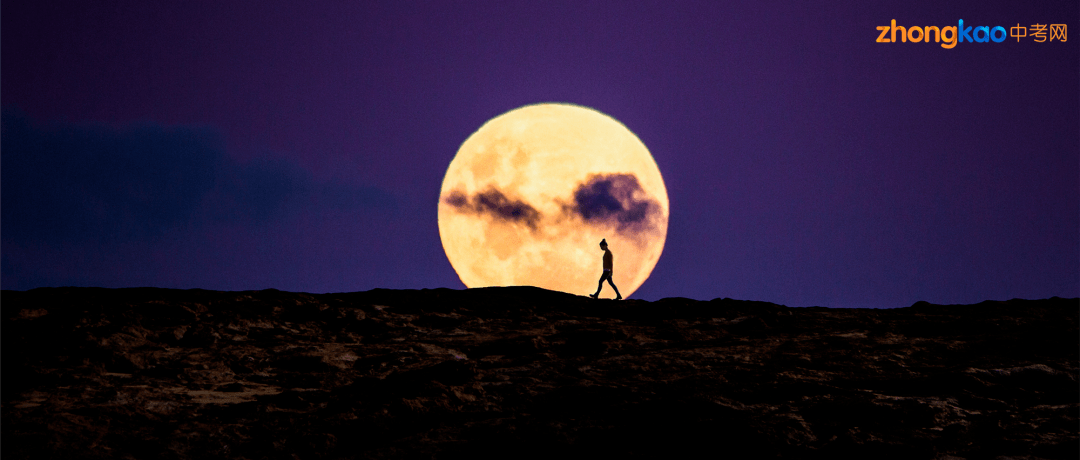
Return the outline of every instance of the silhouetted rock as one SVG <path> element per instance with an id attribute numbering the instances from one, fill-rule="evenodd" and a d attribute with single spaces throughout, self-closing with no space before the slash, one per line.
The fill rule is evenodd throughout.
<path id="1" fill-rule="evenodd" d="M 1018 300 L 942 306 L 922 302 L 899 310 L 791 308 L 762 302 L 671 298 L 654 302 L 597 300 L 529 287 L 370 292 L 317 295 L 276 291 L 221 292 L 200 290 L 57 288 L 2 292 L 3 338 L 2 434 L 5 458 L 551 458 L 555 456 L 638 457 L 951 459 L 1078 457 L 1079 299 Z"/>

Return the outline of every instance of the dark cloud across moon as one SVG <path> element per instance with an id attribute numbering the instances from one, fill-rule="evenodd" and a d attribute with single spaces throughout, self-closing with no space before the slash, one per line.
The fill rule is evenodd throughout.
<path id="1" fill-rule="evenodd" d="M 563 204 L 562 209 L 565 214 L 577 217 L 589 224 L 609 225 L 624 234 L 635 235 L 653 231 L 662 217 L 661 207 L 658 202 L 647 194 L 634 174 L 595 174 L 589 176 L 588 180 L 575 186 L 570 204 Z M 502 222 L 522 224 L 536 231 L 543 216 L 534 206 L 520 200 L 511 199 L 498 189 L 490 187 L 486 191 L 469 196 L 457 189 L 444 196 L 443 202 L 461 212 L 489 216 Z"/>
<path id="2" fill-rule="evenodd" d="M 470 198 L 460 191 L 453 191 L 446 196 L 443 201 L 458 210 L 464 212 L 486 215 L 505 222 L 523 224 L 535 230 L 541 217 L 540 212 L 530 205 L 519 200 L 510 200 L 500 191 L 492 187 L 486 191 L 476 194 Z"/>
<path id="3" fill-rule="evenodd" d="M 619 232 L 636 234 L 654 229 L 658 218 L 662 218 L 660 205 L 643 190 L 636 176 L 629 174 L 594 174 L 589 177 L 588 181 L 580 185 L 575 189 L 573 197 L 574 204 L 568 209 L 587 222 L 594 223 L 605 223 L 615 226 Z"/>

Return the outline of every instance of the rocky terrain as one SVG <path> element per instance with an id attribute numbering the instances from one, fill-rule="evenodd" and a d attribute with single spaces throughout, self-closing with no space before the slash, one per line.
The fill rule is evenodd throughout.
<path id="1" fill-rule="evenodd" d="M 569 456 L 660 458 L 1075 459 L 1080 455 L 1080 424 L 1078 299 L 1018 300 L 947 306 L 920 303 L 901 309 L 790 308 L 762 302 L 671 298 L 654 302 L 597 300 L 529 287 L 458 290 L 374 291 L 320 295 L 275 291 L 220 292 L 204 290 L 57 288 L 2 292 L 2 436 L 4 458 L 270 459 L 285 458 L 561 458 Z"/>

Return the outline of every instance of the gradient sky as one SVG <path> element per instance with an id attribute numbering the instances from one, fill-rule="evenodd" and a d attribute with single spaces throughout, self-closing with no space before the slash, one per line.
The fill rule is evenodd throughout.
<path id="1" fill-rule="evenodd" d="M 476 2 L 145 2 L 9 0 L 0 11 L 0 102 L 3 106 L 0 154 L 0 283 L 5 290 L 65 285 L 338 292 L 374 289 L 464 288 L 442 250 L 437 224 L 437 203 L 443 174 L 461 143 L 484 122 L 511 109 L 539 102 L 567 102 L 597 109 L 624 123 L 649 147 L 666 181 L 671 207 L 667 245 L 651 277 L 633 297 L 651 300 L 667 297 L 753 299 L 793 306 L 904 307 L 921 300 L 942 304 L 1080 295 L 1080 10 L 1076 0 L 1044 2 L 716 2 Z M 1068 24 L 1067 42 L 1009 38 L 1003 43 L 961 43 L 951 50 L 934 43 L 876 43 L 877 28 L 894 20 L 908 26 Z"/>

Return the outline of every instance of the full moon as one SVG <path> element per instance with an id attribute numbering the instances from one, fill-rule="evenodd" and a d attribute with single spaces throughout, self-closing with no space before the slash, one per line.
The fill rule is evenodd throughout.
<path id="1" fill-rule="evenodd" d="M 643 143 L 627 127 L 609 116 L 589 108 L 568 104 L 545 103 L 520 107 L 489 120 L 464 141 L 450 165 L 443 180 L 438 207 L 438 223 L 442 245 L 453 268 L 467 287 L 528 285 L 582 295 L 594 293 L 603 268 L 600 240 L 605 239 L 613 256 L 612 279 L 624 298 L 636 291 L 651 274 L 664 248 L 670 207 L 666 189 L 657 164 Z M 600 298 L 615 298 L 615 294 L 606 281 Z"/>

